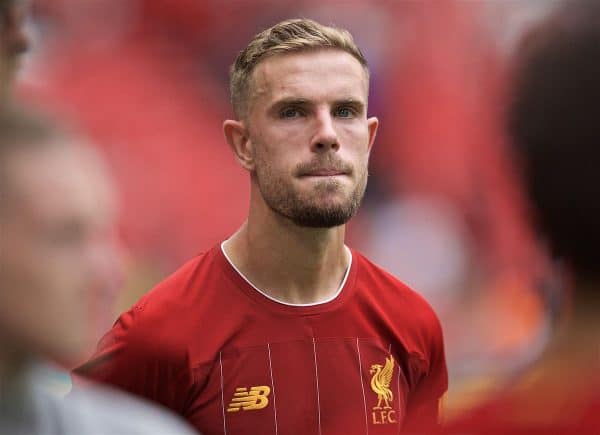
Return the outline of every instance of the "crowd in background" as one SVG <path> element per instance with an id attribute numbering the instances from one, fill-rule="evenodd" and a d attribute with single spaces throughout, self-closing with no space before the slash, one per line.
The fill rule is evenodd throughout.
<path id="1" fill-rule="evenodd" d="M 33 0 L 29 31 L 33 37 L 32 49 L 25 60 L 18 90 L 20 97 L 77 123 L 104 153 L 117 184 L 121 201 L 120 233 L 123 244 L 124 268 L 113 286 L 120 296 L 115 305 L 109 297 L 97 304 L 110 304 L 110 315 L 98 323 L 98 334 L 108 329 L 115 316 L 186 259 L 226 238 L 242 222 L 248 201 L 244 172 L 237 166 L 220 132 L 222 120 L 230 116 L 227 85 L 229 64 L 248 39 L 260 29 L 290 16 L 303 16 L 349 28 L 364 51 L 371 68 L 370 114 L 377 114 L 382 124 L 371 159 L 370 180 L 364 207 L 350 226 L 349 242 L 422 293 L 436 309 L 443 323 L 450 376 L 449 411 L 457 410 L 483 398 L 534 361 L 564 309 L 560 281 L 532 230 L 528 208 L 520 187 L 519 164 L 510 153 L 502 116 L 507 103 L 505 92 L 516 42 L 527 27 L 550 12 L 556 1 L 501 2 L 438 2 L 302 0 L 293 2 L 224 0 Z"/>

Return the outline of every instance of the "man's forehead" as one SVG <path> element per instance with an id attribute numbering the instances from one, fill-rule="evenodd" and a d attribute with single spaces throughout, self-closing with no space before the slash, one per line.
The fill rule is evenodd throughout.
<path id="1" fill-rule="evenodd" d="M 365 68 L 351 55 L 341 50 L 333 49 L 322 49 L 318 50 L 279 54 L 269 57 L 258 64 L 253 72 L 251 84 L 252 95 L 254 99 L 264 97 L 288 98 L 297 97 L 307 97 L 314 93 L 331 95 L 337 98 L 366 100 L 368 91 L 368 74 Z"/>

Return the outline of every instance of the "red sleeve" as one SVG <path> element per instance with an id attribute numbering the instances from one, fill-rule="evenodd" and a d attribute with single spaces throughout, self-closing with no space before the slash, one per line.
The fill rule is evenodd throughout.
<path id="1" fill-rule="evenodd" d="M 443 340 L 442 330 L 438 319 L 434 316 L 432 322 L 433 327 L 429 335 L 429 356 L 428 360 L 416 356 L 413 360 L 414 370 L 422 373 L 416 384 L 407 404 L 407 413 L 403 433 L 427 433 L 438 427 L 440 418 L 440 403 L 448 387 L 448 379 Z"/>
<path id="2" fill-rule="evenodd" d="M 76 369 L 74 373 L 101 383 L 106 383 L 131 393 L 161 404 L 184 416 L 190 403 L 194 383 L 186 347 L 178 344 L 177 338 L 165 331 L 160 330 L 155 325 L 161 324 L 160 319 L 144 318 L 143 307 L 139 305 L 121 315 L 112 328 L 101 340 L 95 353 L 89 361 Z"/>

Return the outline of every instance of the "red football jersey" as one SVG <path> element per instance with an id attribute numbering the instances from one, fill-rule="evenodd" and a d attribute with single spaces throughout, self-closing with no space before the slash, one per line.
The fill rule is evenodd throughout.
<path id="1" fill-rule="evenodd" d="M 181 415 L 204 434 L 374 434 L 397 434 L 402 429 L 421 429 L 437 420 L 439 399 L 447 389 L 447 376 L 441 328 L 437 317 L 423 298 L 354 250 L 349 268 L 337 294 L 329 300 L 317 304 L 291 305 L 276 301 L 252 286 L 235 268 L 218 246 L 190 261 L 146 295 L 132 308 L 120 316 L 113 328 L 101 341 L 95 355 L 77 373 L 111 384 L 165 405 Z"/>

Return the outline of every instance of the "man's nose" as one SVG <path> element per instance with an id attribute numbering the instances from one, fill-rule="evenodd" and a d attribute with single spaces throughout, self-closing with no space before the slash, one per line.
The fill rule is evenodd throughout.
<path id="1" fill-rule="evenodd" d="M 311 146 L 312 150 L 316 152 L 322 151 L 326 151 L 331 149 L 335 151 L 339 150 L 339 139 L 334 126 L 334 121 L 330 113 L 324 111 L 316 114 L 316 128 L 315 133 L 312 139 Z"/>

